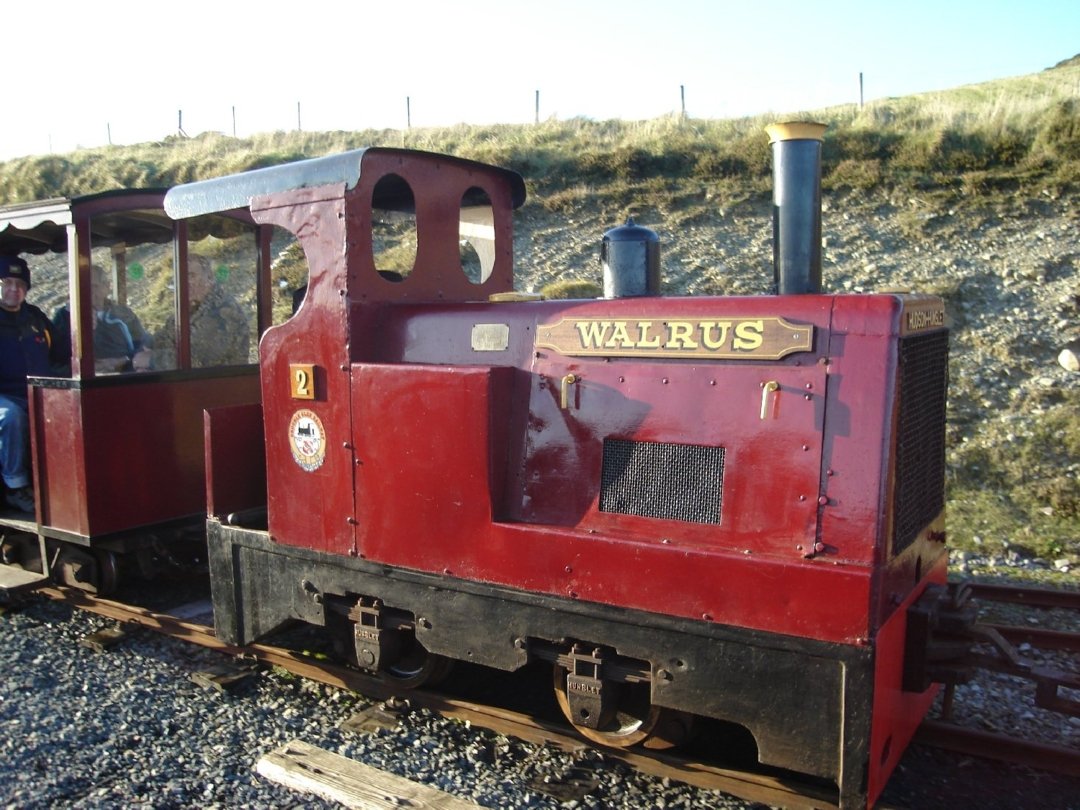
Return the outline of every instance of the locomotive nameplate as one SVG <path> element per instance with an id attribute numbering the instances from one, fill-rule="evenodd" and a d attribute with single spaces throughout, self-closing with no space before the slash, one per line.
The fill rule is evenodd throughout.
<path id="1" fill-rule="evenodd" d="M 471 346 L 474 351 L 504 351 L 508 348 L 509 338 L 509 325 L 504 323 L 482 323 L 473 325 L 471 333 Z"/>
<path id="2" fill-rule="evenodd" d="M 789 354 L 812 350 L 814 326 L 793 324 L 780 317 L 646 318 L 631 319 L 563 319 L 551 324 L 540 324 L 534 344 L 570 356 L 603 356 L 736 359 L 779 359 Z"/>

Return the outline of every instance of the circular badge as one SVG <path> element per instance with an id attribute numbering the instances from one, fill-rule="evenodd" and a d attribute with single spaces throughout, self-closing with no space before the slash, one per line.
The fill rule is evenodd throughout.
<path id="1" fill-rule="evenodd" d="M 318 416 L 310 410 L 302 409 L 294 414 L 289 425 L 289 441 L 293 457 L 297 464 L 303 469 L 310 472 L 319 468 L 324 461 L 326 445 L 324 428 Z"/>

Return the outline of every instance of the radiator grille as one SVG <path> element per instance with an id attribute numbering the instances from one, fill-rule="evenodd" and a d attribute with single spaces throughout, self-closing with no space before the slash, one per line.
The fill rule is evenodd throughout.
<path id="1" fill-rule="evenodd" d="M 948 333 L 943 331 L 903 338 L 899 342 L 899 409 L 895 460 L 894 491 L 893 554 L 899 554 L 911 544 L 922 529 L 939 514 L 944 505 L 946 396 L 948 381 Z"/>
<path id="2" fill-rule="evenodd" d="M 600 511 L 707 524 L 719 524 L 721 517 L 722 489 L 725 449 L 721 447 L 631 441 L 611 438 L 604 440 Z"/>

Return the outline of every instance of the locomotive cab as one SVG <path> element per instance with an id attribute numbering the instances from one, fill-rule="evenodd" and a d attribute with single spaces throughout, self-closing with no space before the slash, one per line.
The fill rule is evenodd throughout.
<path id="1" fill-rule="evenodd" d="M 34 281 L 28 299 L 53 320 L 52 339 L 59 358 L 53 376 L 30 378 L 28 386 L 34 513 L 2 512 L 5 563 L 90 591 L 106 593 L 115 587 L 120 569 L 129 562 L 144 576 L 185 562 L 204 566 L 203 530 L 205 514 L 202 409 L 259 400 L 255 347 L 258 335 L 270 324 L 268 243 L 246 212 L 177 223 L 163 213 L 164 190 L 123 190 L 0 208 L 0 252 L 26 258 Z M 229 320 L 211 340 L 205 336 L 206 325 L 219 318 Z"/>
<path id="2" fill-rule="evenodd" d="M 666 747 L 687 736 L 695 715 L 741 724 L 753 735 L 760 762 L 831 779 L 845 808 L 873 802 L 934 696 L 934 687 L 905 690 L 902 677 L 907 610 L 931 583 L 944 582 L 944 416 L 948 345 L 941 300 L 921 295 L 833 295 L 814 290 L 771 296 L 544 301 L 512 292 L 510 214 L 525 196 L 520 178 L 510 172 L 442 155 L 372 148 L 171 190 L 165 206 L 178 217 L 249 205 L 255 220 L 285 228 L 300 240 L 310 274 L 305 302 L 292 319 L 267 331 L 261 343 L 262 407 L 213 411 L 207 416 L 210 563 L 217 632 L 226 642 L 247 643 L 297 620 L 325 627 L 351 662 L 407 686 L 441 677 L 452 658 L 512 671 L 532 662 L 550 663 L 558 703 L 582 734 L 604 745 Z M 381 264 L 376 211 L 383 207 L 415 224 L 404 264 Z M 471 277 L 460 251 L 470 232 L 492 236 L 477 253 L 491 268 Z M 241 517 L 266 483 L 266 524 L 245 526 Z"/>

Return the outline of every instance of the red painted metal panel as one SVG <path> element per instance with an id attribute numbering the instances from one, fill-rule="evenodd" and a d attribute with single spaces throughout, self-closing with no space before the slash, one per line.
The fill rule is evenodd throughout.
<path id="1" fill-rule="evenodd" d="M 86 471 L 84 429 L 82 417 L 82 391 L 78 388 L 50 388 L 31 386 L 33 453 L 35 475 L 37 480 L 37 502 L 42 525 L 58 527 L 82 536 L 90 534 L 85 506 Z"/>
<path id="2" fill-rule="evenodd" d="M 829 385 L 826 406 L 827 428 L 823 437 L 823 493 L 829 500 L 822 512 L 822 537 L 836 557 L 880 564 L 884 521 L 883 510 L 886 502 L 888 466 L 896 372 L 896 340 L 890 337 L 873 337 L 834 330 L 829 339 L 828 354 Z"/>
<path id="3" fill-rule="evenodd" d="M 510 388 L 510 370 L 484 367 L 386 366 L 359 364 L 353 366 L 354 435 L 358 462 L 356 503 L 360 555 L 371 559 L 395 562 L 423 570 L 453 569 L 462 576 L 487 580 L 490 561 L 471 550 L 486 545 L 485 537 L 492 532 L 493 507 L 506 480 L 505 422 L 497 416 L 504 411 Z"/>
<path id="4" fill-rule="evenodd" d="M 884 787 L 923 718 L 929 710 L 940 687 L 936 683 L 924 693 L 903 692 L 902 686 L 907 610 L 931 583 L 945 584 L 947 576 L 947 560 L 943 555 L 911 591 L 890 618 L 876 634 L 875 651 L 875 678 L 870 749 L 870 770 L 868 780 L 868 804 L 872 805 Z"/>
<path id="5" fill-rule="evenodd" d="M 607 530 L 588 525 L 548 527 L 518 523 L 491 523 L 510 439 L 498 428 L 512 395 L 510 369 L 357 364 L 354 368 L 354 425 L 358 458 L 357 497 L 361 555 L 379 562 L 592 601 L 810 637 L 852 642 L 866 635 L 865 615 L 869 601 L 869 573 L 866 568 L 805 559 L 793 550 L 782 555 L 768 548 L 770 537 L 752 538 L 762 554 L 711 542 L 718 528 L 588 512 L 595 525 L 621 517 L 625 524 Z M 568 469 L 560 475 L 595 496 L 595 477 L 582 467 L 575 478 Z"/>
<path id="6" fill-rule="evenodd" d="M 538 359 L 534 367 L 522 498 L 518 518 L 526 522 L 566 525 L 645 537 L 662 536 L 680 544 L 713 546 L 749 553 L 772 552 L 797 560 L 813 548 L 816 533 L 825 376 L 823 368 L 750 365 L 730 366 L 639 363 L 632 367 L 595 361 L 569 362 L 561 358 Z M 719 526 L 679 521 L 662 521 L 599 511 L 598 504 L 604 438 L 610 437 L 645 442 L 673 443 L 725 448 L 722 519 Z M 569 372 L 575 374 L 574 398 L 567 409 L 561 408 L 560 379 Z M 764 392 L 763 385 L 771 380 L 780 383 L 776 392 Z M 766 419 L 761 419 L 762 397 L 768 398 Z"/>
<path id="7" fill-rule="evenodd" d="M 348 289 L 351 302 L 360 304 L 371 301 L 484 301 L 492 294 L 513 291 L 512 236 L 513 191 L 509 179 L 499 170 L 482 171 L 477 164 L 466 166 L 434 156 L 375 151 L 365 153 L 360 178 L 355 189 L 348 193 L 348 242 L 337 244 L 337 261 L 341 260 L 341 249 L 344 244 L 349 270 Z M 414 197 L 417 244 L 414 268 L 404 283 L 393 283 L 381 278 L 373 260 L 371 199 L 379 179 L 394 173 L 407 183 Z M 475 186 L 485 191 L 493 209 L 494 263 L 486 282 L 472 283 L 461 268 L 459 217 L 464 194 Z M 366 340 L 354 347 L 354 360 L 368 360 Z M 352 322 L 353 334 L 372 325 L 361 322 Z"/>
<path id="8" fill-rule="evenodd" d="M 354 552 L 352 471 L 353 461 L 349 431 L 350 418 L 347 327 L 346 272 L 340 255 L 345 243 L 343 188 L 304 190 L 292 195 L 293 206 L 258 211 L 258 216 L 303 236 L 303 244 L 309 260 L 309 282 L 304 304 L 289 321 L 267 330 L 260 343 L 263 414 L 266 445 L 269 531 L 274 541 L 342 554 Z M 294 398 L 292 365 L 312 365 L 313 399 Z M 298 430 L 308 430 L 311 444 L 307 456 L 295 454 L 293 442 Z"/>
<path id="9" fill-rule="evenodd" d="M 229 513 L 266 506 L 266 467 L 261 403 L 252 403 L 230 407 L 215 408 L 204 413 L 204 429 L 206 477 L 207 513 L 212 516 L 223 517 Z"/>

